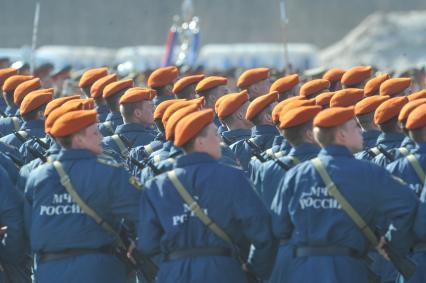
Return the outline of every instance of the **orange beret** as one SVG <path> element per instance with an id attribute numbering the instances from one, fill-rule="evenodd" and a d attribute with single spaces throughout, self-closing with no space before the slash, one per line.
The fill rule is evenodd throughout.
<path id="1" fill-rule="evenodd" d="M 151 100 L 155 97 L 156 91 L 148 88 L 137 87 L 133 87 L 133 88 L 128 89 L 121 97 L 119 101 L 120 104 L 130 103 L 139 102 L 147 100 Z"/>
<path id="2" fill-rule="evenodd" d="M 215 113 L 218 113 L 218 109 L 220 104 L 223 99 L 224 99 L 229 95 L 233 95 L 236 93 L 228 93 L 226 94 L 221 96 L 216 100 L 214 110 L 215 108 Z"/>
<path id="3" fill-rule="evenodd" d="M 315 100 L 313 99 L 309 100 L 299 100 L 293 101 L 289 103 L 288 103 L 282 108 L 281 113 L 287 112 L 293 109 L 304 106 L 314 106 L 315 104 Z"/>
<path id="4" fill-rule="evenodd" d="M 273 108 L 272 113 L 272 118 L 275 123 L 279 122 L 279 117 L 280 113 L 285 106 L 290 103 L 296 101 L 302 100 L 306 100 L 305 97 L 299 96 L 292 96 L 294 97 L 290 97 L 280 102 Z"/>
<path id="5" fill-rule="evenodd" d="M 86 102 L 90 99 L 74 99 L 66 102 L 57 108 L 52 111 L 47 117 L 45 121 L 45 132 L 49 134 L 52 127 L 56 120 L 57 120 L 65 114 L 72 111 L 93 109 L 95 107 L 87 107 L 88 102 Z"/>
<path id="6" fill-rule="evenodd" d="M 162 119 L 163 116 L 168 107 L 175 103 L 179 101 L 186 101 L 183 99 L 172 99 L 161 102 L 157 107 L 156 107 L 153 115 L 154 117 L 154 119 Z"/>
<path id="7" fill-rule="evenodd" d="M 217 109 L 217 113 L 218 117 L 222 120 L 236 112 L 241 106 L 249 100 L 249 97 L 247 91 L 243 91 L 239 93 L 234 93 L 227 95 L 226 96 L 226 97 L 222 99 Z"/>
<path id="8" fill-rule="evenodd" d="M 60 117 L 57 121 L 56 120 L 50 130 L 50 134 L 55 137 L 65 137 L 73 134 L 96 123 L 97 123 L 97 114 L 96 110 L 78 110 L 69 112 Z"/>
<path id="9" fill-rule="evenodd" d="M 193 104 L 196 104 L 199 108 L 200 106 L 200 105 L 192 101 L 184 100 L 183 101 L 179 101 L 169 106 L 165 111 L 162 117 L 162 122 L 165 128 L 166 126 L 168 121 L 171 116 L 178 110 Z"/>
<path id="10" fill-rule="evenodd" d="M 205 99 L 202 95 L 201 97 L 194 98 L 190 100 L 188 101 L 190 101 L 197 104 L 202 108 L 204 107 L 205 103 Z"/>
<path id="11" fill-rule="evenodd" d="M 186 76 L 178 80 L 174 85 L 173 90 L 172 90 L 174 94 L 178 93 L 185 89 L 186 87 L 199 82 L 204 79 L 205 75 L 201 74 L 199 75 Z"/>
<path id="12" fill-rule="evenodd" d="M 348 70 L 344 73 L 341 79 L 341 83 L 346 86 L 353 86 L 361 83 L 370 77 L 372 72 L 372 67 L 370 66 L 355 66 Z"/>
<path id="13" fill-rule="evenodd" d="M 425 127 L 426 125 L 426 104 L 422 104 L 412 111 L 408 117 L 405 127 L 410 130 L 412 130 Z"/>
<path id="14" fill-rule="evenodd" d="M 411 94 L 406 97 L 410 100 L 409 101 L 417 100 L 416 99 L 426 98 L 426 89 L 422 89 L 424 90 L 421 90 L 417 92 Z"/>
<path id="15" fill-rule="evenodd" d="M 303 84 L 300 90 L 300 95 L 306 97 L 307 97 L 318 94 L 325 90 L 326 90 L 330 87 L 330 83 L 328 80 L 322 79 L 316 79 L 307 82 Z"/>
<path id="16" fill-rule="evenodd" d="M 14 68 L 2 68 L 4 69 L 0 69 L 0 86 L 2 86 L 6 79 L 10 77 L 18 74 L 18 70 Z"/>
<path id="17" fill-rule="evenodd" d="M 66 102 L 75 99 L 79 99 L 80 97 L 80 95 L 73 95 L 71 96 L 66 96 L 54 99 L 48 103 L 45 109 L 44 114 L 45 117 L 48 117 L 51 112 L 62 105 Z"/>
<path id="18" fill-rule="evenodd" d="M 82 98 L 78 99 L 75 99 L 67 102 L 63 104 L 63 106 L 78 105 L 80 110 L 90 110 L 95 109 L 95 107 L 94 100 L 91 98 Z"/>
<path id="19" fill-rule="evenodd" d="M 302 107 L 295 108 L 288 111 L 284 112 L 280 115 L 280 129 L 284 129 L 301 125 L 313 120 L 318 113 L 322 110 L 322 107 L 318 106 L 300 106 Z"/>
<path id="20" fill-rule="evenodd" d="M 353 118 L 354 118 L 354 108 L 352 107 L 332 107 L 334 108 L 329 108 L 322 111 L 318 113 L 313 122 L 314 126 L 318 127 L 329 128 L 339 126 L 347 122 Z"/>
<path id="21" fill-rule="evenodd" d="M 26 81 L 33 79 L 35 77 L 31 76 L 18 75 L 14 75 L 6 79 L 2 87 L 2 90 L 5 92 L 9 92 L 14 90 L 18 87 L 17 86 Z"/>
<path id="22" fill-rule="evenodd" d="M 133 86 L 133 81 L 132 79 L 128 79 L 126 80 L 122 80 L 110 83 L 103 89 L 103 97 L 106 98 L 116 94 L 117 93 L 125 89 L 134 87 Z"/>
<path id="23" fill-rule="evenodd" d="M 20 105 L 20 115 L 24 115 L 40 107 L 45 104 L 46 104 L 52 100 L 52 92 L 48 91 L 42 92 L 38 91 L 40 92 L 31 92 L 26 95 L 22 101 Z"/>
<path id="24" fill-rule="evenodd" d="M 260 81 L 267 79 L 269 75 L 269 68 L 253 68 L 255 69 L 251 69 L 247 70 L 241 74 L 237 82 L 237 87 L 241 89 L 242 88 L 246 88 Z"/>
<path id="25" fill-rule="evenodd" d="M 176 125 L 174 133 L 175 138 L 173 143 L 177 146 L 182 146 L 184 145 L 193 138 L 208 125 L 213 122 L 214 118 L 214 113 L 212 109 L 205 109 L 205 110 L 194 112 L 181 119 Z"/>
<path id="26" fill-rule="evenodd" d="M 323 74 L 322 79 L 328 80 L 330 83 L 339 82 L 346 71 L 342 69 L 338 68 L 331 68 Z"/>
<path id="27" fill-rule="evenodd" d="M 393 118 L 398 116 L 400 111 L 402 108 L 408 101 L 407 97 L 395 97 L 387 100 L 380 104 L 375 111 L 374 118 L 374 123 L 377 125 L 383 124 L 383 123 L 387 122 Z"/>
<path id="28" fill-rule="evenodd" d="M 39 78 L 36 78 L 29 80 L 22 83 L 17 86 L 14 92 L 14 103 L 19 106 L 26 95 L 32 91 L 36 90 L 40 88 L 41 88 L 41 82 Z"/>
<path id="29" fill-rule="evenodd" d="M 161 87 L 165 86 L 169 84 L 172 84 L 175 79 L 177 78 L 178 74 L 178 70 L 176 66 L 169 66 L 165 67 L 161 67 L 153 71 L 150 75 L 147 82 L 148 86 L 152 88 Z"/>
<path id="30" fill-rule="evenodd" d="M 398 116 L 398 120 L 401 122 L 405 122 L 408 118 L 411 112 L 419 106 L 426 103 L 426 98 L 422 98 L 424 99 L 419 99 L 411 101 L 410 101 L 402 107 L 402 108 Z"/>
<path id="31" fill-rule="evenodd" d="M 104 67 L 105 68 L 96 68 L 90 69 L 84 72 L 79 81 L 79 87 L 82 88 L 87 87 L 91 85 L 98 80 L 108 74 L 108 68 Z"/>
<path id="32" fill-rule="evenodd" d="M 275 91 L 282 93 L 290 90 L 294 87 L 299 83 L 299 77 L 297 74 L 293 74 L 293 75 L 286 76 L 281 78 L 277 80 L 273 83 L 272 84 L 270 88 L 270 92 Z"/>
<path id="33" fill-rule="evenodd" d="M 106 86 L 112 83 L 117 81 L 117 74 L 111 74 L 103 77 L 94 82 L 91 87 L 90 92 L 92 98 L 102 97 L 103 91 Z"/>
<path id="34" fill-rule="evenodd" d="M 195 112 L 199 110 L 199 108 L 197 104 L 191 104 L 178 110 L 172 114 L 168 120 L 166 125 L 165 128 L 166 139 L 169 140 L 173 140 L 174 136 L 175 129 L 178 122 L 183 118 L 191 113 Z"/>
<path id="35" fill-rule="evenodd" d="M 393 78 L 383 82 L 380 86 L 380 95 L 387 95 L 392 97 L 402 92 L 406 89 L 411 85 L 411 79 L 409 78 Z"/>
<path id="36" fill-rule="evenodd" d="M 371 79 L 365 84 L 364 91 L 364 95 L 366 96 L 370 96 L 379 94 L 380 86 L 382 83 L 390 78 L 389 74 L 383 74 Z"/>
<path id="37" fill-rule="evenodd" d="M 389 96 L 379 96 L 375 95 L 373 96 L 367 97 L 357 103 L 356 104 L 354 109 L 355 113 L 356 116 L 374 112 L 380 104 L 389 99 Z"/>
<path id="38" fill-rule="evenodd" d="M 271 104 L 277 101 L 278 101 L 278 92 L 271 92 L 271 93 L 260 96 L 253 100 L 249 105 L 247 109 L 246 115 L 246 119 L 251 121 L 253 119 L 261 112 Z"/>
<path id="39" fill-rule="evenodd" d="M 333 96 L 330 101 L 330 107 L 346 107 L 355 105 L 355 104 L 363 99 L 364 91 L 363 89 L 351 88 L 346 88 L 348 89 L 343 89 L 336 92 Z"/>
<path id="40" fill-rule="evenodd" d="M 222 85 L 226 85 L 227 83 L 227 78 L 219 76 L 211 76 L 206 78 L 205 78 L 198 82 L 198 83 L 195 89 L 196 93 L 202 92 L 213 88 Z"/>
<path id="41" fill-rule="evenodd" d="M 315 97 L 315 102 L 317 105 L 324 106 L 328 106 L 330 103 L 331 98 L 332 98 L 335 93 L 336 92 L 324 92 Z"/>

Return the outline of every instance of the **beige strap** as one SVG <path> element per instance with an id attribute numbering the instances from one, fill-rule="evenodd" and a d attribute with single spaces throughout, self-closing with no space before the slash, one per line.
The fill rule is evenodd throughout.
<path id="1" fill-rule="evenodd" d="M 61 163 L 57 161 L 53 161 L 53 165 L 60 177 L 60 182 L 65 188 L 68 193 L 71 197 L 80 207 L 83 211 L 105 230 L 114 236 L 118 242 L 119 246 L 125 246 L 121 239 L 119 235 L 110 224 L 106 222 L 90 207 L 83 201 L 75 190 L 68 175 L 66 173 Z"/>
<path id="2" fill-rule="evenodd" d="M 107 121 L 103 122 L 104 127 L 108 129 L 112 135 L 114 133 L 114 129 L 113 129 L 111 121 Z"/>
<path id="3" fill-rule="evenodd" d="M 265 151 L 266 155 L 267 155 L 272 158 L 274 154 L 272 148 L 268 149 Z"/>
<path id="4" fill-rule="evenodd" d="M 293 163 L 295 165 L 299 164 L 300 163 L 301 163 L 300 159 L 295 156 L 287 156 Z"/>
<path id="5" fill-rule="evenodd" d="M 122 140 L 119 136 L 119 135 L 114 134 L 116 135 L 112 135 L 111 137 L 115 143 L 116 143 L 120 150 L 120 153 L 122 157 L 127 158 L 129 155 L 129 151 Z"/>
<path id="6" fill-rule="evenodd" d="M 424 185 L 425 179 L 426 179 L 426 175 L 420 164 L 418 160 L 414 154 L 408 154 L 410 155 L 406 156 L 407 160 L 408 160 L 415 171 L 419 179 L 421 184 Z"/>
<path id="7" fill-rule="evenodd" d="M 409 150 L 405 147 L 402 147 L 398 148 L 399 152 L 405 156 L 409 155 L 410 154 Z"/>
<path id="8" fill-rule="evenodd" d="M 158 155 L 155 155 L 153 158 L 154 162 L 159 163 L 161 161 L 161 157 L 158 153 Z"/>
<path id="9" fill-rule="evenodd" d="M 149 145 L 145 145 L 144 148 L 144 149 L 149 155 L 153 153 L 154 151 L 153 146 L 152 148 L 151 144 L 147 144 Z"/>
<path id="10" fill-rule="evenodd" d="M 19 118 L 14 116 L 12 118 L 11 116 L 12 122 L 14 126 L 15 131 L 19 131 L 20 127 Z"/>
<path id="11" fill-rule="evenodd" d="M 229 244 L 233 245 L 231 238 L 206 214 L 203 211 L 199 205 L 188 192 L 178 178 L 176 174 L 175 170 L 166 172 L 169 178 L 179 194 L 184 201 L 190 208 L 193 213 L 214 233 L 223 240 Z"/>
<path id="12" fill-rule="evenodd" d="M 323 164 L 319 158 L 315 158 L 310 161 L 313 165 L 321 177 L 321 178 L 326 186 L 328 192 L 331 196 L 335 198 L 342 208 L 351 219 L 361 231 L 374 247 L 377 247 L 378 241 L 374 233 L 363 219 L 347 200 L 340 192 L 337 187 L 332 180 Z"/>
<path id="13" fill-rule="evenodd" d="M 371 153 L 372 151 L 374 155 L 377 156 L 381 154 L 380 149 L 379 151 L 378 147 L 374 147 L 370 149 L 371 151 Z"/>
<path id="14" fill-rule="evenodd" d="M 285 155 L 284 151 L 280 151 L 276 153 L 275 152 L 275 157 L 278 158 L 280 158 L 284 156 Z"/>

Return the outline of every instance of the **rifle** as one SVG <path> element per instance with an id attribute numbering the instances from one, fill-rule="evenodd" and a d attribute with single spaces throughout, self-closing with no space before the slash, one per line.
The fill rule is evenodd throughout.
<path id="1" fill-rule="evenodd" d="M 391 162 L 393 162 L 395 159 L 393 155 L 391 154 L 386 150 L 379 145 L 377 147 L 380 152 Z"/>
<path id="2" fill-rule="evenodd" d="M 47 163 L 47 159 L 44 154 L 39 151 L 33 147 L 30 143 L 27 143 L 27 147 L 29 151 L 34 157 L 39 158 L 45 163 L 46 161 Z M 23 136 L 18 132 L 14 132 L 14 134 L 23 144 L 29 140 L 30 139 L 26 138 Z M 30 137 L 35 140 L 39 138 L 36 137 Z M 39 141 L 42 143 L 43 143 L 41 140 Z"/>
<path id="3" fill-rule="evenodd" d="M 158 273 L 158 266 L 152 261 L 150 257 L 134 249 L 131 255 L 133 257 L 134 261 L 127 257 L 128 248 L 135 239 L 134 235 L 123 219 L 120 224 L 120 228 L 119 235 L 122 242 L 123 242 L 127 249 L 122 248 L 118 249 L 119 257 L 135 270 L 141 272 L 144 278 L 149 282 L 155 282 L 157 271 Z"/>
<path id="4" fill-rule="evenodd" d="M 161 174 L 162 172 L 148 159 L 149 155 L 144 148 L 145 147 L 140 147 L 140 149 L 139 150 L 143 152 L 146 157 L 142 162 L 139 161 L 134 158 L 129 154 L 128 158 L 132 164 L 133 164 L 140 169 L 144 169 L 146 166 L 150 167 L 154 174 L 157 175 Z M 122 138 L 123 143 L 128 147 L 129 153 L 131 148 L 130 146 L 129 148 L 130 141 L 129 143 L 128 139 L 123 136 L 119 134 L 118 135 L 121 140 Z"/>
<path id="5" fill-rule="evenodd" d="M 250 139 L 247 139 L 246 141 L 249 146 L 251 150 L 251 154 L 257 158 L 257 159 L 263 163 L 267 161 L 262 155 L 261 152 L 260 148 Z"/>

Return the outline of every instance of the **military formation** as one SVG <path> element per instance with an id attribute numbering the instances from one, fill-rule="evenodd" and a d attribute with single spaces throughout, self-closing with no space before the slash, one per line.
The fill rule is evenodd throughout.
<path id="1" fill-rule="evenodd" d="M 153 70 L 142 80 L 118 76 L 113 69 L 102 67 L 86 70 L 71 79 L 67 69 L 59 82 L 68 81 L 76 87 L 69 94 L 57 83 L 52 85 L 52 76 L 32 76 L 22 70 L 6 67 L 0 70 L 0 84 L 3 93 L 0 105 L 0 282 L 356 282 L 426 282 L 426 174 L 426 88 L 408 76 L 392 76 L 368 66 L 356 66 L 347 70 L 333 68 L 311 77 L 295 74 L 274 75 L 269 68 L 248 69 L 235 77 L 184 71 L 170 65 Z"/>

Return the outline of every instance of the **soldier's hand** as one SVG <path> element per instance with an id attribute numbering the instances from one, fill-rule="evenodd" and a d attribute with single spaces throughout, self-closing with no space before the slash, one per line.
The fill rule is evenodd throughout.
<path id="1" fill-rule="evenodd" d="M 131 242 L 130 244 L 127 251 L 127 256 L 129 259 L 133 264 L 136 264 L 136 260 L 133 258 L 132 254 L 136 247 L 135 242 L 131 240 L 130 241 Z"/>
<path id="2" fill-rule="evenodd" d="M 385 238 L 382 236 L 380 239 L 380 240 L 377 246 L 376 247 L 376 248 L 380 255 L 381 254 L 386 260 L 390 261 L 389 257 L 386 251 L 385 250 L 385 245 L 387 244 Z"/>

